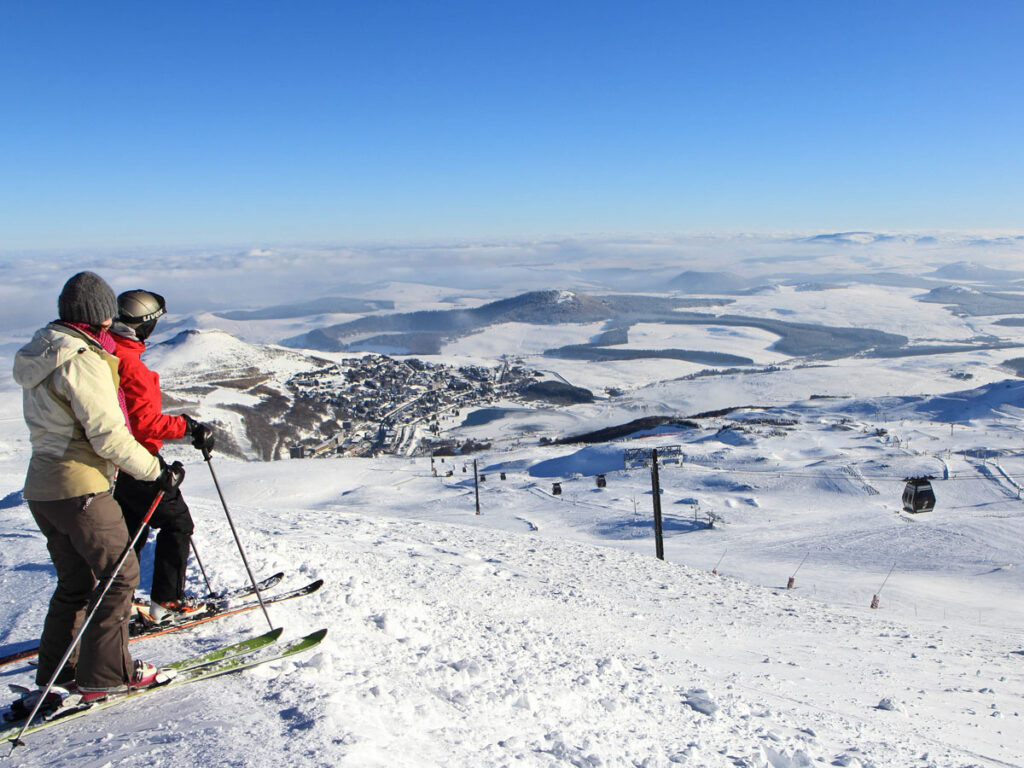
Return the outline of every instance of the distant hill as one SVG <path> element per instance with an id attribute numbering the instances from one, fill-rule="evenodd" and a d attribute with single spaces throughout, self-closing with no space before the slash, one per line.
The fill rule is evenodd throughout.
<path id="1" fill-rule="evenodd" d="M 672 289 L 692 294 L 734 294 L 744 292 L 755 286 L 755 281 L 733 273 L 723 272 L 684 271 L 669 282 L 668 287 Z"/>
<path id="2" fill-rule="evenodd" d="M 689 294 L 716 295 L 740 295 L 765 290 L 776 285 L 785 285 L 801 291 L 828 290 L 856 283 L 871 285 L 906 287 L 925 289 L 943 285 L 940 278 L 886 271 L 868 272 L 837 272 L 828 274 L 826 280 L 822 274 L 810 273 L 790 273 L 767 275 L 749 278 L 729 272 L 710 272 L 686 271 L 673 278 L 667 285 L 669 289 Z M 957 279 L 982 279 L 961 277 Z"/>
<path id="3" fill-rule="evenodd" d="M 674 416 L 648 416 L 636 419 L 624 424 L 618 424 L 590 432 L 563 437 L 555 441 L 556 444 L 599 443 L 605 443 L 650 432 L 663 427 L 674 427 L 680 429 L 699 429 L 699 424 L 694 421 Z"/>
<path id="4" fill-rule="evenodd" d="M 1014 372 L 1017 377 L 1024 377 L 1024 358 L 1014 358 L 1005 361 L 1001 364 Z"/>
<path id="5" fill-rule="evenodd" d="M 632 295 L 598 296 L 570 291 L 548 290 L 525 293 L 470 309 L 422 311 L 369 316 L 348 322 L 324 327 L 284 341 L 287 346 L 335 351 L 375 350 L 388 344 L 396 354 L 401 346 L 411 353 L 426 354 L 438 350 L 444 341 L 464 335 L 493 324 L 516 322 L 543 325 L 598 322 L 604 320 L 671 313 L 681 308 L 717 306 L 727 302 L 721 300 L 664 298 Z"/>
<path id="6" fill-rule="evenodd" d="M 150 346 L 147 351 L 147 364 L 160 372 L 165 411 L 172 413 L 185 412 L 215 425 L 217 452 L 241 458 L 268 460 L 279 457 L 287 444 L 313 433 L 328 416 L 327 412 L 316 413 L 308 400 L 297 398 L 287 383 L 295 376 L 331 365 L 329 360 L 270 345 L 251 344 L 222 331 L 199 331 L 190 328 L 164 342 Z"/>
<path id="7" fill-rule="evenodd" d="M 379 301 L 340 297 L 323 297 L 306 302 L 273 306 L 256 310 L 242 310 L 214 313 L 216 316 L 235 321 L 285 319 L 303 317 L 321 314 L 353 314 L 394 309 L 393 301 Z"/>
<path id="8" fill-rule="evenodd" d="M 933 289 L 923 296 L 917 298 L 925 302 L 938 303 L 956 306 L 963 315 L 980 316 L 1024 313 L 1024 294 L 987 292 L 964 286 L 947 286 Z"/>
<path id="9" fill-rule="evenodd" d="M 1024 271 L 1016 270 L 1006 270 L 993 268 L 967 261 L 963 261 L 942 266 L 931 273 L 934 277 L 956 281 L 972 281 L 992 283 L 1003 283 L 1010 282 L 1024 278 Z"/>
<path id="10" fill-rule="evenodd" d="M 541 400 L 562 405 L 571 405 L 585 403 L 592 403 L 594 399 L 593 394 L 590 390 L 558 381 L 533 382 L 519 392 L 526 401 Z"/>
<path id="11" fill-rule="evenodd" d="M 651 359 L 672 359 L 712 366 L 744 366 L 753 364 L 753 360 L 747 357 L 711 351 L 674 349 L 644 349 L 610 348 L 595 344 L 569 345 L 545 351 L 544 356 L 565 359 L 586 360 L 600 362 Z"/>
<path id="12" fill-rule="evenodd" d="M 959 424 L 1009 413 L 1020 413 L 1024 408 L 1024 382 L 1016 379 L 1007 379 L 993 382 L 971 389 L 934 395 L 903 395 L 845 400 L 832 406 L 825 406 L 827 410 L 850 417 L 854 416 L 872 418 L 884 413 L 887 421 L 894 422 L 902 419 L 917 420 L 923 419 L 931 422 Z"/>
<path id="13" fill-rule="evenodd" d="M 851 231 L 835 233 L 824 233 L 803 239 L 804 242 L 827 242 L 843 244 L 862 245 L 885 243 L 931 244 L 937 242 L 936 237 L 901 234 L 896 235 L 864 231 Z"/>
<path id="14" fill-rule="evenodd" d="M 756 327 L 781 336 L 772 348 L 788 356 L 836 359 L 880 348 L 891 350 L 905 346 L 907 337 L 866 328 L 844 328 L 763 318 L 681 311 L 689 307 L 709 307 L 732 302 L 728 299 L 670 298 L 639 295 L 616 295 L 600 296 L 568 291 L 549 290 L 527 293 L 468 309 L 373 315 L 311 331 L 284 341 L 285 346 L 330 351 L 368 351 L 386 354 L 438 354 L 446 342 L 494 324 L 516 322 L 543 325 L 608 321 L 608 330 L 597 342 L 550 351 L 553 355 L 592 359 L 652 357 L 673 357 L 711 365 L 749 365 L 748 358 L 717 354 L 713 350 L 607 351 L 608 346 L 624 343 L 623 333 L 638 322 L 653 323 Z"/>

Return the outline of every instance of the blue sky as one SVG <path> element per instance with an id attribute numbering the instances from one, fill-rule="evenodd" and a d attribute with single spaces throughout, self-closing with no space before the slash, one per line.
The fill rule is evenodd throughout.
<path id="1" fill-rule="evenodd" d="M 585 234 L 879 230 L 1020 230 L 1024 225 L 1024 44 L 1024 2 L 600 2 L 520 1 L 456 2 L 60 2 L 5 0 L 0 15 L 0 250 L 145 245 L 249 244 L 524 237 Z"/>

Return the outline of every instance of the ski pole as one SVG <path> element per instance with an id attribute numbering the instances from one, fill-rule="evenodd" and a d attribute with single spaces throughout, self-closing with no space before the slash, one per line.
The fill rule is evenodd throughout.
<path id="1" fill-rule="evenodd" d="M 208 597 L 214 597 L 214 592 L 194 542 L 194 538 L 190 536 L 190 544 L 192 551 L 207 587 L 208 591 Z"/>
<path id="2" fill-rule="evenodd" d="M 28 718 L 17 735 L 9 740 L 12 742 L 11 754 L 17 746 L 25 746 L 21 738 L 29 727 L 55 683 L 58 676 L 82 638 L 101 603 L 130 554 L 134 554 L 134 546 L 163 498 L 166 491 L 160 489 L 139 528 L 120 556 L 105 584 L 89 609 L 78 631 L 54 671 L 44 690 L 37 700 Z"/>
<path id="3" fill-rule="evenodd" d="M 220 485 L 212 464 L 210 450 L 204 445 L 202 452 L 209 469 L 238 549 L 242 560 L 261 608 L 271 630 L 275 629 L 271 620 L 258 585 L 248 561 L 229 510 Z"/>

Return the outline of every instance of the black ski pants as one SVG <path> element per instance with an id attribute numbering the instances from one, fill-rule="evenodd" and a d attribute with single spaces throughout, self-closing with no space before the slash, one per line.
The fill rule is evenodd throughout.
<path id="1" fill-rule="evenodd" d="M 165 494 L 150 520 L 149 527 L 157 529 L 152 584 L 150 591 L 151 599 L 158 602 L 181 600 L 185 597 L 185 582 L 191 535 L 194 530 L 194 524 L 188 507 L 181 495 L 179 487 Z M 137 531 L 160 489 L 159 483 L 140 481 L 121 471 L 116 482 L 114 497 L 120 505 L 129 531 L 132 536 Z M 141 554 L 148 538 L 148 528 L 136 541 L 136 552 L 141 561 Z"/>

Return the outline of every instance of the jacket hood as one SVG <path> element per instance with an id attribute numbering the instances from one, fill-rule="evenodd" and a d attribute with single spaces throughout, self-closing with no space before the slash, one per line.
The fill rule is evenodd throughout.
<path id="1" fill-rule="evenodd" d="M 77 355 L 85 352 L 91 347 L 97 350 L 102 350 L 99 344 L 75 329 L 55 324 L 51 324 L 36 332 L 31 341 L 16 353 L 13 369 L 13 378 L 22 387 L 26 389 L 37 386 L 52 373 Z"/>
<path id="2" fill-rule="evenodd" d="M 116 346 L 116 354 L 119 358 L 128 355 L 135 357 L 141 357 L 142 353 L 146 351 L 146 343 L 136 338 L 132 329 L 125 327 L 119 328 L 116 323 L 111 329 L 111 335 Z"/>
<path id="3" fill-rule="evenodd" d="M 116 341 L 129 340 L 141 344 L 145 344 L 138 339 L 135 328 L 125 323 L 119 319 L 115 319 L 110 329 L 110 334 L 121 338 Z"/>

